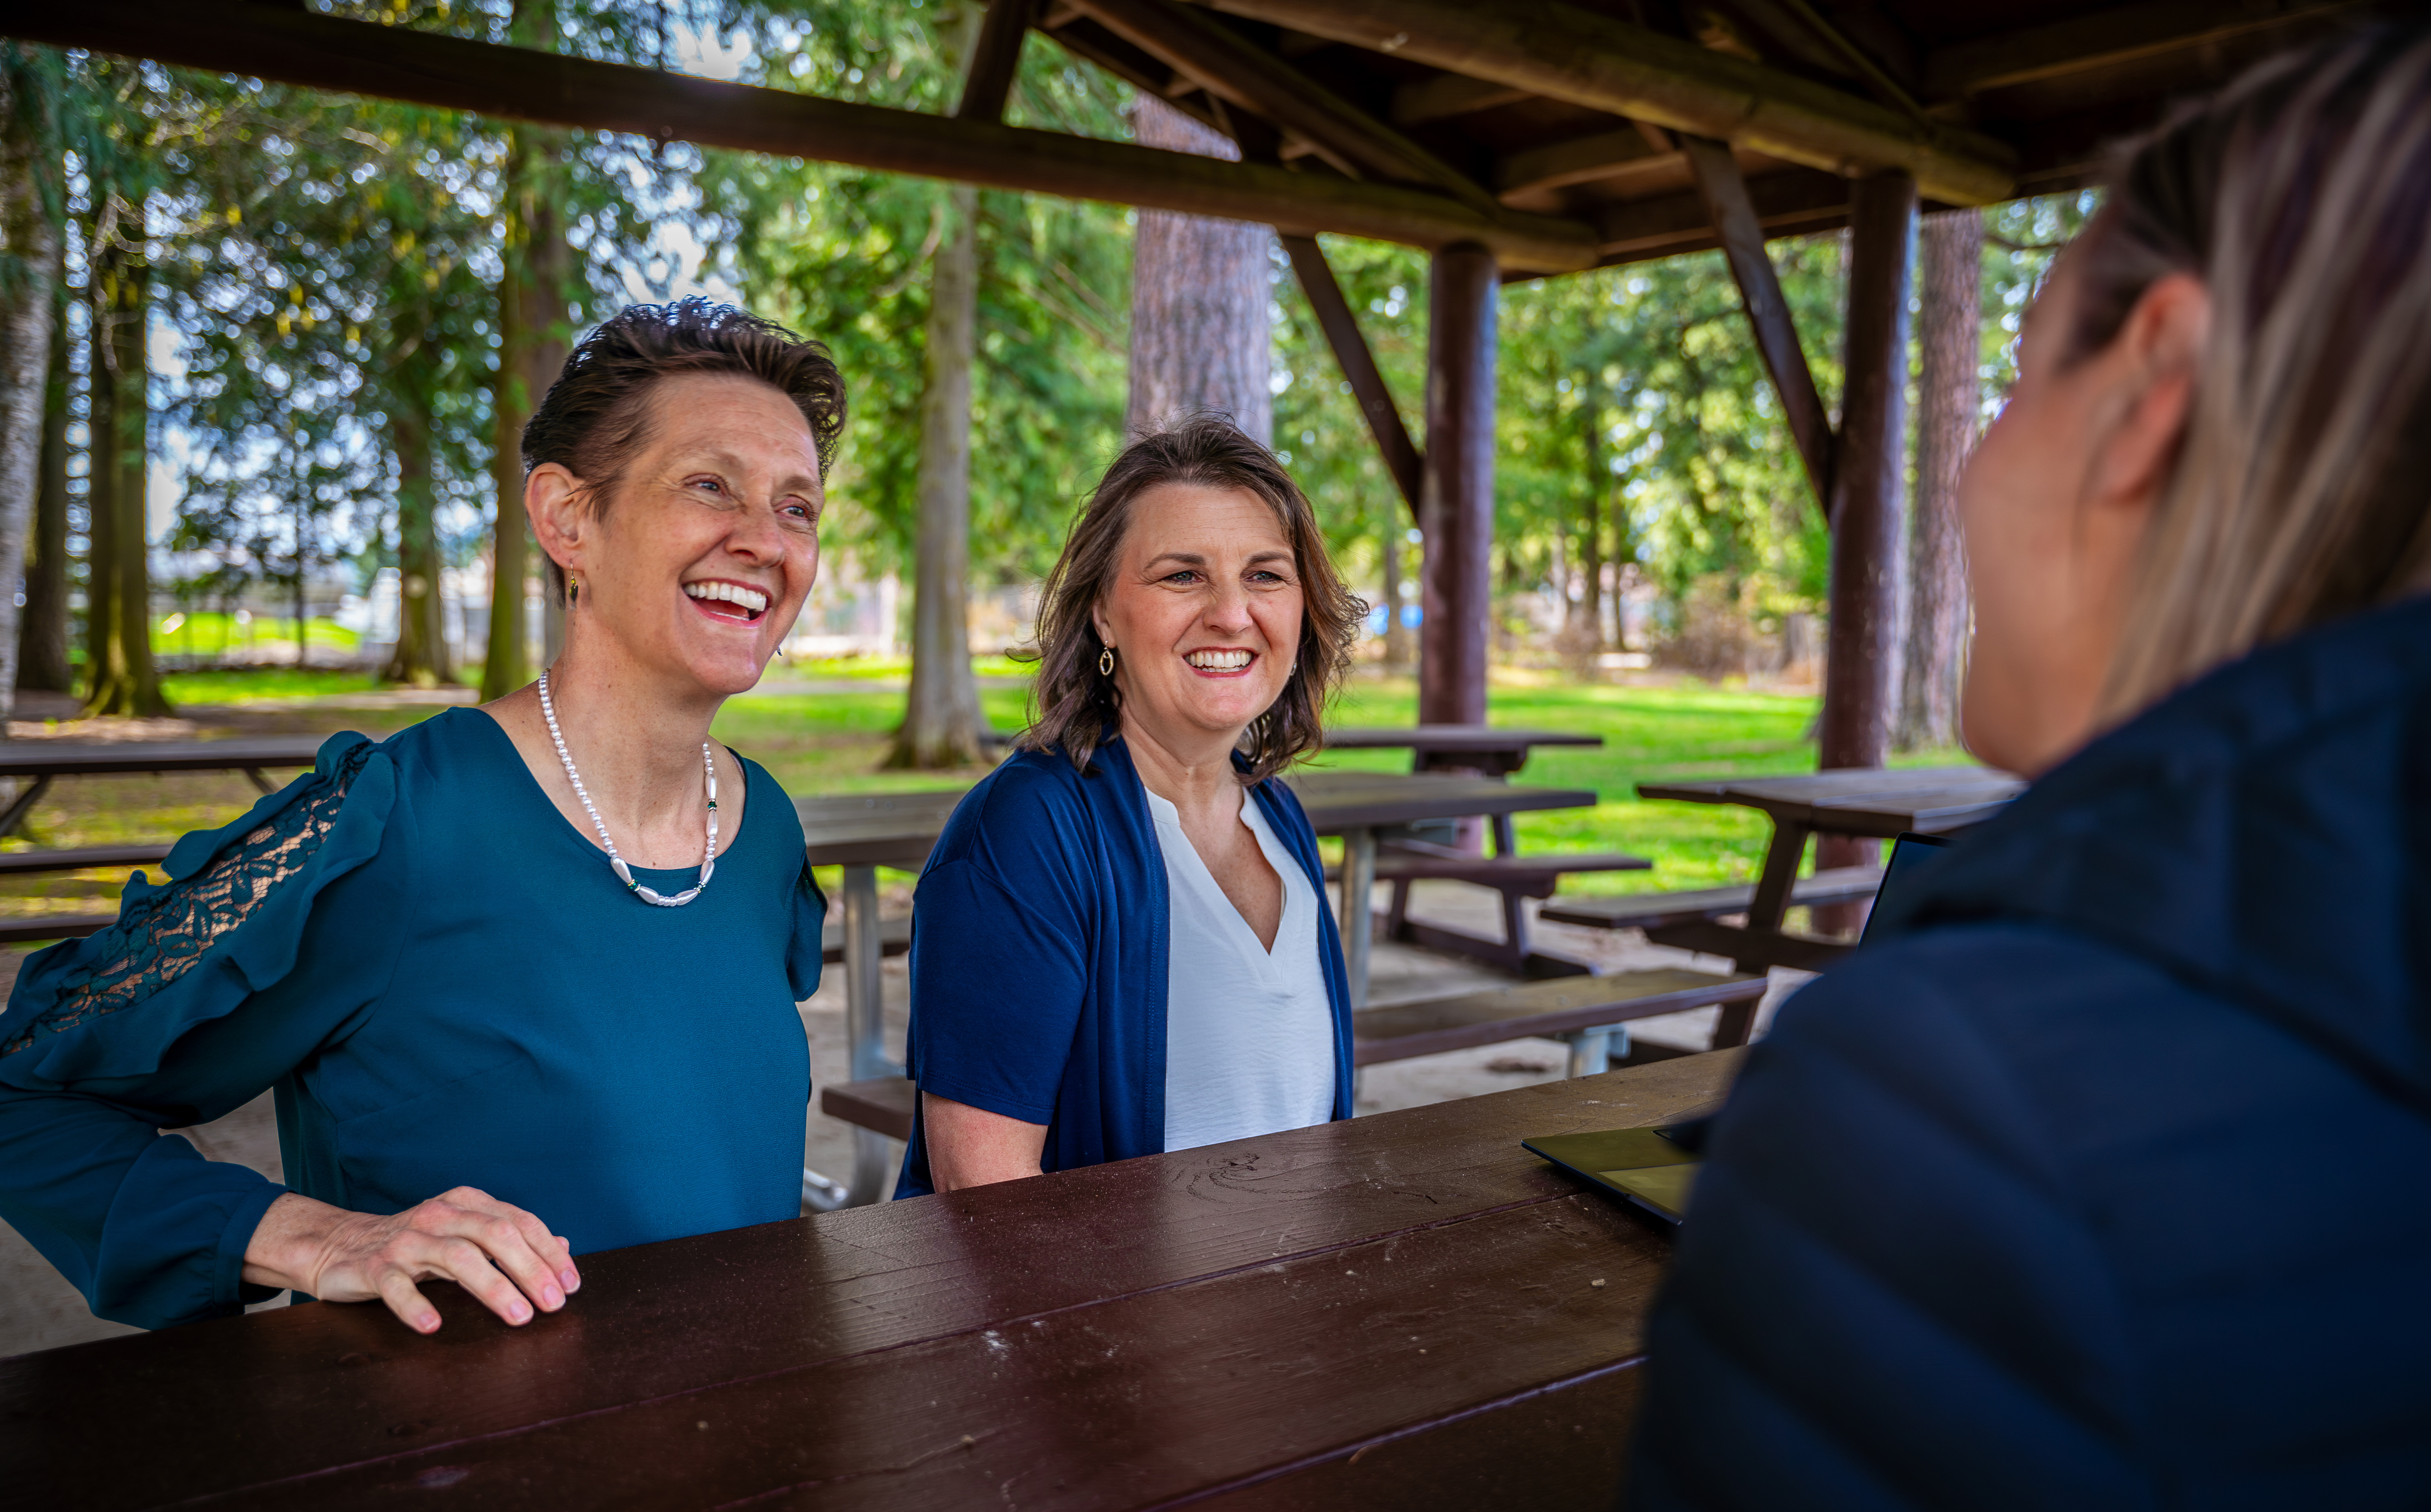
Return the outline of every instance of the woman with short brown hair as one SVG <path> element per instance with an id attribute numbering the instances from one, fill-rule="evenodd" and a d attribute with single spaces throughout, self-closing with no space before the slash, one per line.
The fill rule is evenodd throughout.
<path id="1" fill-rule="evenodd" d="M 152 1328 L 226 1314 L 285 1289 L 328 1301 L 381 1300 L 417 1332 L 440 1326 L 416 1281 L 453 1279 L 511 1324 L 562 1306 L 580 1280 L 574 1255 L 796 1215 L 809 1063 L 796 1006 L 819 977 L 823 913 L 792 803 L 766 772 L 708 738 L 722 701 L 751 687 L 790 628 L 815 574 L 824 473 L 845 416 L 844 384 L 825 348 L 730 308 L 699 300 L 628 309 L 583 339 L 524 432 L 525 510 L 566 596 L 564 652 L 537 682 L 482 709 L 454 708 L 378 743 L 334 735 L 310 773 L 225 829 L 185 836 L 158 885 L 131 883 L 114 927 L 30 957 L 0 1018 L 0 1214 L 84 1291 L 97 1314 Z M 275 1087 L 286 1182 L 202 1155 L 161 1129 L 208 1121 Z"/>
<path id="2" fill-rule="evenodd" d="M 1638 1508 L 2419 1507 L 2431 1498 L 2431 32 L 2371 31 L 2267 64 L 2127 151 L 2093 226 L 2062 258 L 2025 326 L 2016 388 L 1970 463 L 1960 496 L 1977 616 L 1964 709 L 1972 748 L 2036 780 L 2010 810 L 1931 861 L 1852 960 L 1788 1001 L 1718 1118 L 1672 1279 L 1656 1311 L 1630 1500 Z"/>
<path id="3" fill-rule="evenodd" d="M 1313 832 L 1279 771 L 1320 744 L 1320 716 L 1365 613 L 1328 563 L 1311 506 L 1274 456 L 1221 416 L 1201 416 L 1133 443 L 1102 478 L 1048 582 L 1039 625 L 1038 716 L 1014 753 L 959 805 L 923 871 L 914 900 L 909 1068 L 921 1092 L 899 1195 L 943 1190 L 1253 1135 L 1350 1116 L 1350 1057 L 1348 989 Z"/>

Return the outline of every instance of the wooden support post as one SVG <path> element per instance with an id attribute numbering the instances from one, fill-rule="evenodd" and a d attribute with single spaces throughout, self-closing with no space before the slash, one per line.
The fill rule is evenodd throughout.
<path id="1" fill-rule="evenodd" d="M 1903 473 L 1911 252 L 1917 208 L 1916 183 L 1904 173 L 1890 171 L 1857 180 L 1853 193 L 1843 413 L 1834 474 L 1828 664 L 1819 737 L 1819 764 L 1824 767 L 1880 766 L 1886 749 L 1895 668 Z"/>
<path id="2" fill-rule="evenodd" d="M 1315 237 L 1283 234 L 1278 238 L 1290 258 L 1299 282 L 1371 431 L 1386 467 L 1408 504 L 1415 521 L 1420 512 L 1424 461 L 1410 436 L 1350 309 Z"/>
<path id="3" fill-rule="evenodd" d="M 1843 413 L 1834 472 L 1836 502 L 1831 515 L 1830 622 L 1818 765 L 1824 768 L 1881 766 L 1887 746 L 1899 666 L 1898 626 L 1912 250 L 1918 201 L 1915 180 L 1893 170 L 1859 179 L 1853 192 Z M 1872 862 L 1880 842 L 1827 835 L 1817 842 L 1817 866 L 1823 869 Z M 1862 922 L 1863 904 L 1847 904 L 1815 910 L 1819 932 L 1852 931 Z"/>
<path id="4" fill-rule="evenodd" d="M 1834 438 L 1829 417 L 1816 386 L 1775 269 L 1769 256 L 1763 227 L 1730 146 L 1708 138 L 1683 136 L 1680 143 L 1736 282 L 1763 360 L 1783 404 L 1786 422 L 1798 447 L 1819 509 L 1830 512 Z"/>
<path id="5" fill-rule="evenodd" d="M 965 77 L 965 88 L 955 112 L 956 119 L 1000 123 L 1036 0 L 991 0 Z"/>
<path id="6" fill-rule="evenodd" d="M 1496 336 L 1499 271 L 1494 254 L 1484 245 L 1464 242 L 1436 252 L 1432 270 L 1425 466 L 1420 526 L 1424 537 L 1419 723 L 1482 724 L 1485 718 L 1494 509 Z"/>

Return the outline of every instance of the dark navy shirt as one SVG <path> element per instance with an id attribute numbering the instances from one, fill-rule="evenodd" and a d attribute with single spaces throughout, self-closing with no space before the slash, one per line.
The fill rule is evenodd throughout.
<path id="1" fill-rule="evenodd" d="M 655 908 L 626 892 L 594 843 L 562 817 L 498 724 L 479 711 L 451 710 L 377 745 L 345 733 L 324 745 L 317 768 L 224 830 L 188 835 L 169 856 L 163 884 L 129 886 L 118 926 L 29 958 L 0 1021 L 0 1214 L 82 1290 L 99 1315 L 152 1328 L 225 1314 L 272 1293 L 239 1283 L 244 1247 L 267 1205 L 289 1188 L 344 1208 L 385 1215 L 464 1184 L 535 1213 L 579 1253 L 796 1217 L 809 1080 L 806 1040 L 795 1004 L 816 988 L 824 904 L 807 872 L 798 818 L 780 787 L 751 762 L 742 821 L 706 892 L 685 908 Z M 218 1117 L 275 1087 L 286 1187 L 157 1131 Z M 634 868 L 636 879 L 667 894 L 692 885 L 696 871 Z"/>
<path id="2" fill-rule="evenodd" d="M 1638 1423 L 1630 1504 L 1641 1512 L 1799 1507 L 1868 1512 L 2425 1507 L 2431 1493 L 2431 602 L 2417 601 L 2313 631 L 2221 669 L 2098 741 L 2039 781 L 2003 815 L 1928 862 L 1850 962 L 1797 993 L 1749 1061 L 1715 1130 L 1674 1271 L 1651 1322 L 1647 1407 Z"/>
<path id="3" fill-rule="evenodd" d="M 915 890 L 911 961 L 910 1073 L 925 1092 L 1048 1129 L 1041 1167 L 1049 1172 L 1164 1151 L 1168 912 L 1166 874 L 1144 788 L 1123 742 L 1099 748 L 1084 774 L 1059 751 L 1017 751 L 964 798 L 932 851 Z M 1350 1117 L 1352 1051 L 1348 985 L 1332 913 L 1320 908 L 1316 944 L 1336 1035 L 1333 1118 Z M 1260 781 L 1248 794 L 1323 898 L 1324 881 L 1315 835 L 1295 796 L 1280 781 Z M 916 1122 L 897 1195 L 931 1192 L 923 1133 Z"/>

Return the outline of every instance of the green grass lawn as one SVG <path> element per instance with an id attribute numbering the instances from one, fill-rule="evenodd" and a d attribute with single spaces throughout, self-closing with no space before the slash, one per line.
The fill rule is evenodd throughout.
<path id="1" fill-rule="evenodd" d="M 249 646 L 293 645 L 295 622 L 292 615 L 282 618 L 266 615 L 252 616 L 246 625 L 239 626 L 231 614 L 210 611 L 165 614 L 155 620 L 153 645 L 158 654 L 220 656 Z M 309 646 L 353 652 L 360 648 L 360 635 L 323 617 L 307 621 L 307 639 Z"/>
<path id="2" fill-rule="evenodd" d="M 370 672 L 340 669 L 264 667 L 219 670 L 173 671 L 162 675 L 162 691 L 175 706 L 253 707 L 372 692 L 383 686 Z"/>

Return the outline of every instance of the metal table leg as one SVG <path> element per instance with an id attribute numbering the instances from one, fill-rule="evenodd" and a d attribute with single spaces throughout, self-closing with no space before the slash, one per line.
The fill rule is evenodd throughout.
<path id="1" fill-rule="evenodd" d="M 1359 828 L 1345 832 L 1341 891 L 1340 926 L 1351 1008 L 1364 1008 L 1367 1000 L 1370 953 L 1373 931 L 1372 896 L 1376 865 L 1376 837 L 1373 828 Z"/>
<path id="2" fill-rule="evenodd" d="M 868 865 L 845 867 L 843 888 L 845 972 L 850 1079 L 857 1081 L 904 1073 L 904 1068 L 886 1055 L 884 1044 L 881 960 L 876 868 Z M 845 1205 L 863 1205 L 879 1201 L 894 1174 L 897 1159 L 893 1141 L 873 1131 L 856 1127 L 854 1169 Z"/>
<path id="3" fill-rule="evenodd" d="M 1568 1045 L 1568 1062 L 1566 1074 L 1570 1078 L 1601 1074 L 1611 1068 L 1612 1060 L 1617 1056 L 1625 1061 L 1631 1050 L 1630 1028 L 1626 1023 L 1579 1031 L 1564 1035 Z"/>
<path id="4" fill-rule="evenodd" d="M 53 775 L 45 774 L 33 779 L 21 786 L 4 814 L 0 814 L 0 838 L 16 832 L 33 805 L 46 794 L 54 781 Z"/>

